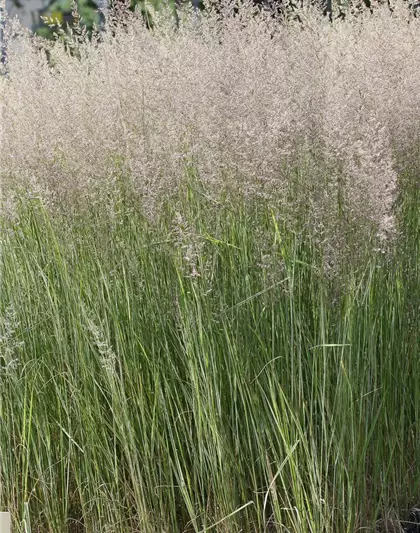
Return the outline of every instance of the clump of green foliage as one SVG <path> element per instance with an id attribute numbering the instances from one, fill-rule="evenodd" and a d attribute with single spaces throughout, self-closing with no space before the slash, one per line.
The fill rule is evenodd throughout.
<path id="1" fill-rule="evenodd" d="M 108 210 L 92 208 L 89 215 L 50 215 L 40 199 L 33 198 L 22 204 L 18 221 L 2 226 L 0 443 L 1 455 L 1 505 L 12 510 L 17 531 L 26 531 L 29 516 L 33 532 L 231 531 L 354 532 L 392 511 L 404 519 L 404 511 L 418 501 L 420 475 L 417 460 L 420 454 L 420 387 L 416 369 L 419 361 L 419 236 L 418 183 L 406 173 L 399 209 L 401 237 L 394 251 L 384 254 L 370 250 L 357 268 L 349 264 L 335 280 L 325 272 L 322 251 L 304 234 L 291 233 L 263 203 L 254 207 L 215 203 L 190 180 L 180 189 L 178 203 L 168 206 L 158 223 L 146 220 L 123 185 Z"/>
<path id="2" fill-rule="evenodd" d="M 0 440 L 0 507 L 11 509 L 16 533 L 202 533 L 347 533 L 400 530 L 420 496 L 420 382 L 418 378 L 420 314 L 420 165 L 419 20 L 407 22 L 405 12 L 379 11 L 378 18 L 359 18 L 332 25 L 318 12 L 302 10 L 302 23 L 292 20 L 282 25 L 249 7 L 236 11 L 227 1 L 223 18 L 215 9 L 198 18 L 192 12 L 182 12 L 176 27 L 171 9 L 154 14 L 155 28 L 150 32 L 137 12 L 96 40 L 77 28 L 53 45 L 49 62 L 27 34 L 17 36 L 8 50 L 7 71 L 0 78 L 1 143 Z"/>

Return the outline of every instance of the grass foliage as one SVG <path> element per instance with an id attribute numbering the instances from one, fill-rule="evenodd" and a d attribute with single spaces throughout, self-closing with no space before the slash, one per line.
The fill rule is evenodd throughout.
<path id="1" fill-rule="evenodd" d="M 348 268 L 339 285 L 326 274 L 321 252 L 305 237 L 280 226 L 272 212 L 215 205 L 188 185 L 181 195 L 183 212 L 167 208 L 167 218 L 152 227 L 135 208 L 123 203 L 114 221 L 92 210 L 90 219 L 63 221 L 50 217 L 38 198 L 22 206 L 18 224 L 3 229 L 2 268 L 1 502 L 10 507 L 20 528 L 27 503 L 34 531 L 141 532 L 213 531 L 224 532 L 354 532 L 363 526 L 372 526 L 381 514 L 394 510 L 400 513 L 419 501 L 420 407 L 418 316 L 418 188 L 415 184 L 401 207 L 406 234 L 394 253 L 371 252 L 359 269 Z M 262 254 L 262 244 L 270 246 L 270 263 Z"/>
<path id="2" fill-rule="evenodd" d="M 274 36 L 266 18 L 229 17 L 222 23 L 213 12 L 202 25 L 148 33 L 138 23 L 100 43 L 84 44 L 79 57 L 68 56 L 58 47 L 53 68 L 25 40 L 19 53 L 10 54 L 8 77 L 2 79 L 2 177 L 0 331 L 0 506 L 11 510 L 16 533 L 205 533 L 355 533 L 359 531 L 400 531 L 410 509 L 420 503 L 420 320 L 420 214 L 417 110 L 418 74 L 412 63 L 418 60 L 413 26 L 383 13 L 374 18 L 332 27 L 316 18 L 306 28 L 285 24 Z M 392 88 L 398 76 L 392 65 L 407 77 L 394 99 Z"/>

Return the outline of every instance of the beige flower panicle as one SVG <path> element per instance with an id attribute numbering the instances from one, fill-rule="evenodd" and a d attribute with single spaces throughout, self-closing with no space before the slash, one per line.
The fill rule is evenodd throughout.
<path id="1" fill-rule="evenodd" d="M 387 235 L 394 225 L 392 210 L 396 192 L 395 145 L 403 152 L 420 132 L 420 19 L 411 19 L 407 25 L 408 10 L 396 9 L 391 17 L 387 6 L 378 6 L 372 16 L 351 16 L 331 24 L 313 9 L 304 9 L 299 19 L 281 23 L 246 6 L 222 18 L 214 9 L 198 18 L 189 12 L 181 13 L 179 30 L 163 12 L 152 33 L 145 27 L 140 14 L 134 15 L 123 30 L 106 33 L 101 42 L 79 42 L 78 56 L 71 56 L 59 42 L 47 54 L 31 44 L 31 37 L 23 32 L 18 38 L 20 47 L 10 47 L 7 79 L 2 77 L 0 94 L 2 139 L 1 164 L 3 198 L 13 198 L 13 191 L 21 188 L 33 190 L 49 199 L 49 205 L 64 209 L 80 198 L 99 203 L 115 192 L 117 172 L 127 177 L 131 193 L 137 197 L 150 217 L 156 218 L 163 203 L 175 195 L 186 176 L 185 160 L 194 161 L 196 173 L 203 186 L 216 197 L 222 192 L 279 204 L 292 217 L 304 205 L 313 227 L 339 227 L 334 214 L 344 212 L 341 223 L 347 219 Z M 292 185 L 298 180 L 299 195 Z"/>

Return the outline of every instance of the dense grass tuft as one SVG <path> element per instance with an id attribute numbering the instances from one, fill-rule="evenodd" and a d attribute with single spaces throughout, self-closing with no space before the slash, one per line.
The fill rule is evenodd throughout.
<path id="1" fill-rule="evenodd" d="M 303 235 L 288 231 L 265 206 L 251 208 L 216 204 L 187 186 L 176 208 L 168 208 L 160 223 L 151 225 L 129 201 L 121 203 L 114 218 L 92 208 L 90 219 L 62 219 L 49 215 L 38 198 L 21 205 L 18 223 L 5 222 L 2 234 L 1 349 L 2 361 L 1 410 L 1 505 L 11 508 L 18 531 L 24 531 L 30 515 L 32 531 L 143 532 L 215 531 L 220 532 L 352 532 L 366 526 L 373 532 L 376 521 L 392 512 L 401 517 L 420 498 L 420 421 L 419 340 L 418 184 L 406 176 L 405 195 L 400 202 L 402 236 L 396 249 L 385 254 L 371 250 L 357 267 L 348 263 L 338 279 L 327 274 L 321 248 Z"/>
<path id="2" fill-rule="evenodd" d="M 171 12 L 156 13 L 154 31 L 147 30 L 138 13 L 127 18 L 125 28 L 110 28 L 98 42 L 76 32 L 70 44 L 56 43 L 47 56 L 13 23 L 7 25 L 8 50 L 7 75 L 0 77 L 1 145 L 0 438 L 0 506 L 11 510 L 16 533 L 342 533 L 400 531 L 420 501 L 420 249 L 420 142 L 420 19 L 408 19 L 402 6 L 331 24 L 312 9 L 301 10 L 301 21 L 277 22 L 266 13 L 255 16 L 249 4 L 233 12 L 225 1 L 222 16 L 214 9 L 198 18 L 182 12 L 177 29 Z"/>

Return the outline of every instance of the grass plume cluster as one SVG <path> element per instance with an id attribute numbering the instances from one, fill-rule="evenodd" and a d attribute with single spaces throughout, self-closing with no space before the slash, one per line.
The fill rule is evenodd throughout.
<path id="1" fill-rule="evenodd" d="M 201 533 L 348 533 L 399 530 L 420 500 L 419 262 L 419 116 L 418 21 L 407 21 L 398 9 L 331 25 L 305 10 L 303 27 L 292 21 L 280 26 L 267 16 L 253 17 L 247 6 L 239 14 L 221 19 L 214 11 L 198 20 L 185 14 L 177 31 L 162 11 L 152 33 L 135 16 L 125 29 L 98 42 L 79 43 L 78 55 L 68 56 L 58 43 L 51 53 L 52 65 L 22 37 L 18 54 L 10 50 L 7 77 L 1 79 L 2 179 L 0 328 L 0 506 L 10 508 L 18 533 Z"/>
<path id="2" fill-rule="evenodd" d="M 5 198 L 13 204 L 12 193 L 18 185 L 62 205 L 89 196 L 97 202 L 114 194 L 116 174 L 124 171 L 150 217 L 156 217 L 164 199 L 168 199 L 184 177 L 186 165 L 193 164 L 207 188 L 217 194 L 240 194 L 248 200 L 263 198 L 286 209 L 290 218 L 305 210 L 316 233 L 335 238 L 362 226 L 386 234 L 393 226 L 391 210 L 396 188 L 395 150 L 403 151 L 416 141 L 420 127 L 419 77 L 420 19 L 407 20 L 409 11 L 398 3 L 392 15 L 387 7 L 333 25 L 316 10 L 302 10 L 300 22 L 293 20 L 281 24 L 267 13 L 256 16 L 253 7 L 245 4 L 236 14 L 228 2 L 223 17 L 214 8 L 198 16 L 180 12 L 180 27 L 176 28 L 172 14 L 164 10 L 154 14 L 154 31 L 148 31 L 140 14 L 131 14 L 123 29 L 109 30 L 98 43 L 85 40 L 82 35 L 73 35 L 77 53 L 69 57 L 68 46 L 57 44 L 46 56 L 24 35 L 15 38 L 8 54 L 8 77 L 2 81 L 2 184 Z"/>

